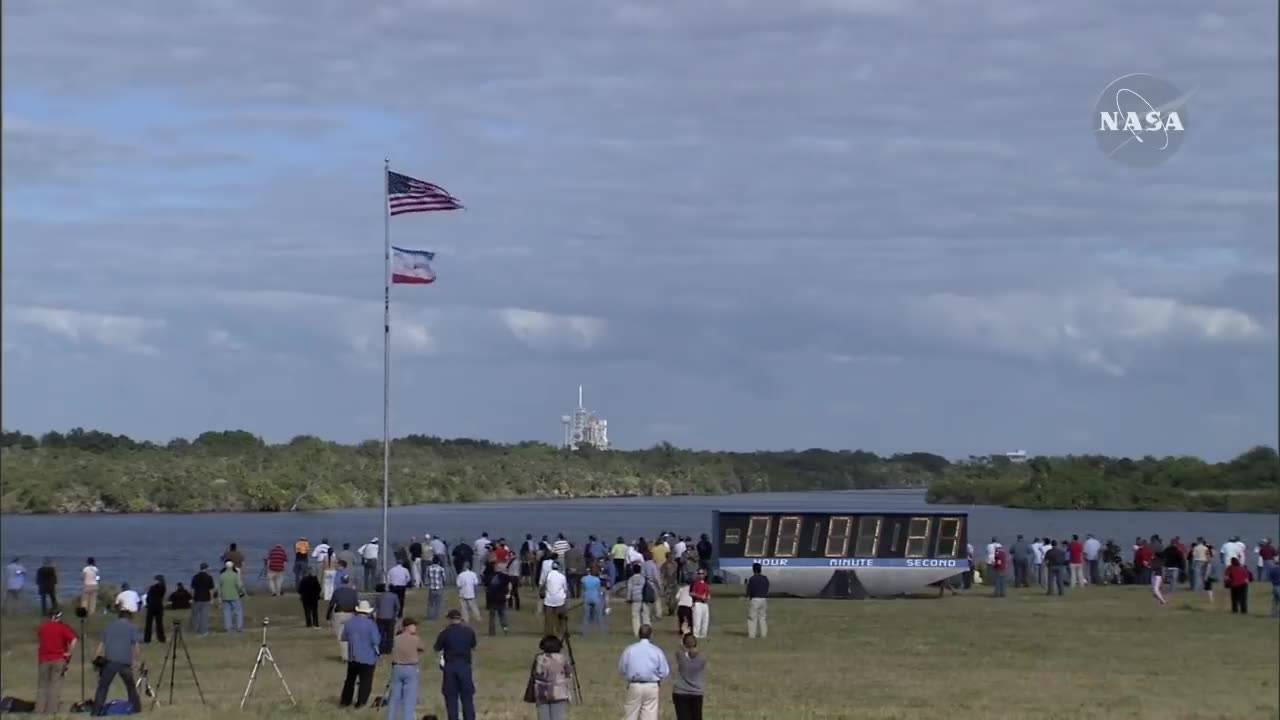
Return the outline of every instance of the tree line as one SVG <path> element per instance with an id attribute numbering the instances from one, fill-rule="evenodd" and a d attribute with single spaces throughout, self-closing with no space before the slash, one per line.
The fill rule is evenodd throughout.
<path id="1" fill-rule="evenodd" d="M 891 488 L 928 488 L 931 502 L 1001 504 L 1029 507 L 1061 507 L 1238 510 L 1253 502 L 1279 509 L 1276 451 L 1257 447 L 1226 463 L 1209 463 L 1193 458 L 1036 457 L 1025 463 L 1011 463 L 1002 456 L 972 457 L 958 463 L 925 451 L 882 456 L 869 451 L 812 449 L 747 453 L 692 450 L 661 443 L 649 449 L 629 451 L 568 450 L 537 442 L 506 444 L 474 439 L 413 435 L 392 440 L 392 503 L 398 505 L 511 498 L 638 496 Z M 346 445 L 304 435 L 276 445 L 244 430 L 212 431 L 159 444 L 95 430 L 79 428 L 35 436 L 17 431 L 0 431 L 0 511 L 20 513 L 109 512 L 287 511 L 380 506 L 382 489 L 382 448 L 380 440 Z"/>

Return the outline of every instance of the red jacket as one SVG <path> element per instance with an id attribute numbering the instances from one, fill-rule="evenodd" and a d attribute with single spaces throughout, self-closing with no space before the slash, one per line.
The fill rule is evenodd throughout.
<path id="1" fill-rule="evenodd" d="M 1278 553 L 1276 549 L 1271 543 L 1266 543 L 1261 546 L 1258 553 L 1264 561 L 1274 559 Z"/>
<path id="2" fill-rule="evenodd" d="M 1072 541 L 1069 545 L 1069 562 L 1072 564 L 1079 564 L 1083 563 L 1083 545 L 1077 541 Z"/>
<path id="3" fill-rule="evenodd" d="M 1231 565 L 1226 568 L 1224 575 L 1224 585 L 1227 587 L 1248 586 L 1249 582 L 1249 574 L 1247 569 L 1242 565 Z"/>
<path id="4" fill-rule="evenodd" d="M 270 550 L 267 559 L 267 567 L 270 572 L 283 572 L 287 566 L 288 557 L 285 549 L 281 546 L 277 545 Z"/>
<path id="5" fill-rule="evenodd" d="M 1135 552 L 1135 564 L 1141 567 L 1149 567 L 1154 556 L 1154 552 L 1149 545 L 1143 545 Z"/>

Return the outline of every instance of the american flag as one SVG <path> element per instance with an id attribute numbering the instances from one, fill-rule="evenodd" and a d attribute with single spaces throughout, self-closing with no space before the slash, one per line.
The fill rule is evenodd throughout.
<path id="1" fill-rule="evenodd" d="M 463 205 L 445 189 L 437 185 L 394 172 L 387 171 L 389 214 L 393 216 L 405 213 L 462 209 Z"/>

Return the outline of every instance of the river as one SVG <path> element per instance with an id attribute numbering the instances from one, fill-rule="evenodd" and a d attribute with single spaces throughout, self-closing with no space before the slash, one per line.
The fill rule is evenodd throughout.
<path id="1" fill-rule="evenodd" d="M 1250 548 L 1262 537 L 1280 537 L 1280 521 L 1275 515 L 1177 512 L 1023 510 L 986 506 L 926 505 L 923 490 L 768 493 L 725 496 L 509 501 L 399 507 L 390 510 L 390 537 L 406 543 L 411 535 L 442 534 L 451 545 L 460 539 L 472 540 L 485 530 L 495 539 L 504 536 L 515 543 L 528 532 L 537 537 L 562 532 L 575 543 L 594 533 L 607 542 L 619 535 L 651 537 L 662 529 L 695 535 L 710 530 L 711 510 L 736 510 L 884 512 L 954 511 L 969 513 L 969 542 L 980 548 L 993 535 L 1010 544 L 1017 534 L 1063 538 L 1088 533 L 1126 545 L 1136 536 L 1206 537 L 1219 544 L 1232 535 L 1240 535 Z M 51 557 L 59 571 L 60 595 L 78 589 L 79 571 L 88 555 L 95 556 L 104 584 L 146 587 L 154 574 L 165 574 L 171 584 L 189 579 L 202 560 L 214 565 L 229 542 L 236 542 L 246 557 L 246 578 L 253 581 L 268 549 L 277 542 L 289 549 L 298 537 L 307 536 L 313 544 L 326 537 L 336 546 L 349 541 L 353 548 L 381 533 L 381 509 L 352 509 L 317 512 L 268 514 L 256 513 L 0 516 L 0 544 L 5 563 L 20 556 L 31 580 L 43 557 Z"/>

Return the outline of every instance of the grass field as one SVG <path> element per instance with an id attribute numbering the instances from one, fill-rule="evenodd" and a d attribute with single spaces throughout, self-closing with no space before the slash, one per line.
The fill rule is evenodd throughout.
<path id="1" fill-rule="evenodd" d="M 1055 599 L 1030 590 L 1012 590 L 1008 598 L 996 601 L 980 588 L 958 597 L 860 601 L 771 599 L 769 639 L 746 639 L 744 599 L 719 585 L 713 602 L 711 636 L 703 645 L 709 658 L 706 718 L 817 718 L 1218 718 L 1233 720 L 1280 717 L 1280 622 L 1269 618 L 1270 587 L 1255 584 L 1250 617 L 1230 615 L 1221 590 L 1212 608 L 1201 593 L 1175 592 L 1168 607 L 1158 608 L 1143 588 L 1086 588 Z M 235 712 L 258 649 L 262 617 L 271 616 L 270 645 L 301 707 L 292 711 L 273 672 L 260 677 L 245 713 L 253 716 L 318 718 L 350 716 L 335 706 L 344 671 L 332 632 L 305 630 L 297 599 L 247 598 L 248 631 L 241 635 L 185 636 L 210 707 L 201 707 L 184 660 L 180 660 L 174 706 L 161 705 L 152 715 L 175 718 L 224 718 Z M 514 617 L 511 636 L 487 638 L 483 626 L 476 659 L 477 705 L 481 719 L 533 718 L 534 711 L 520 700 L 541 627 L 528 606 Z M 629 621 L 624 607 L 612 614 L 609 637 L 575 637 L 573 644 L 586 700 L 570 712 L 576 718 L 620 718 L 623 686 L 615 671 L 619 653 L 628 641 Z M 0 629 L 0 693 L 35 700 L 35 616 L 6 616 Z M 417 714 L 444 713 L 433 656 L 425 660 Z M 74 662 L 62 690 L 63 707 L 80 698 L 80 672 Z M 677 644 L 671 620 L 662 619 L 656 641 L 671 654 Z M 143 653 L 155 683 L 165 648 L 153 643 Z M 421 618 L 426 598 L 414 591 L 408 605 Z M 90 621 L 90 653 L 106 616 Z M 666 684 L 661 717 L 673 718 Z M 433 640 L 438 624 L 422 625 L 423 636 Z M 376 693 L 381 691 L 387 669 L 379 667 Z M 124 697 L 118 682 L 110 697 Z M 168 680 L 157 691 L 167 700 Z M 167 623 L 186 614 L 169 612 Z"/>

